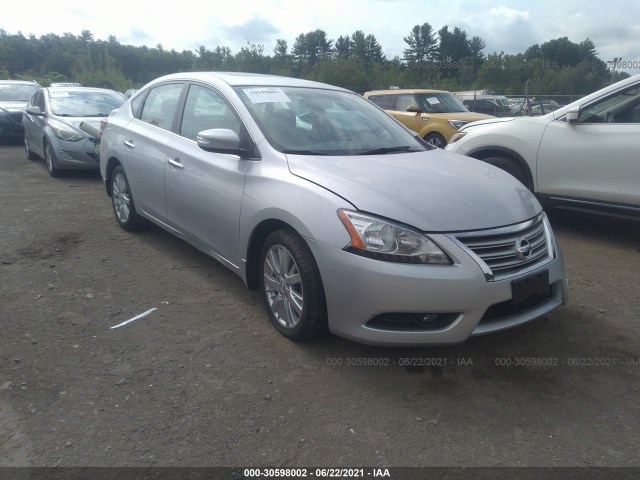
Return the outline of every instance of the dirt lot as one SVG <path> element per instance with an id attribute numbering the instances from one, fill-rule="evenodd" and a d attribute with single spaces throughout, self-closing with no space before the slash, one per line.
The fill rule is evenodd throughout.
<path id="1" fill-rule="evenodd" d="M 637 223 L 550 211 L 553 226 L 564 252 L 571 284 L 570 303 L 544 318 L 508 332 L 475 338 L 462 345 L 439 348 L 388 349 L 364 346 L 331 336 L 310 344 L 295 344 L 280 336 L 268 321 L 259 298 L 226 268 L 156 227 L 132 234 L 118 228 L 98 174 L 73 174 L 57 180 L 48 176 L 43 162 L 27 161 L 20 145 L 0 147 L 0 466 L 515 466 L 640 466 L 640 229 Z M 154 307 L 158 309 L 146 317 L 117 329 L 109 328 Z M 524 359 L 556 365 L 514 365 Z M 440 366 L 430 366 L 422 359 L 439 359 Z M 419 365 L 405 366 L 407 358 Z"/>

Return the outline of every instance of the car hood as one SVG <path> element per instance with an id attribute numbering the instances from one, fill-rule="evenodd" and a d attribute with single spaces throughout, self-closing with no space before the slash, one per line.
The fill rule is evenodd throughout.
<path id="1" fill-rule="evenodd" d="M 79 129 L 81 122 L 87 124 L 95 128 L 99 129 L 101 120 L 108 118 L 106 117 L 67 117 L 55 116 L 56 119 L 71 125 Z"/>
<path id="2" fill-rule="evenodd" d="M 480 161 L 438 149 L 424 152 L 369 156 L 336 157 L 287 155 L 290 172 L 321 186 L 344 198 L 360 210 L 401 222 L 426 232 L 448 232 L 491 228 L 517 223 L 533 217 L 543 209 L 529 190 L 508 174 L 499 169 Z"/>
<path id="3" fill-rule="evenodd" d="M 497 118 L 491 115 L 490 115 L 473 112 L 461 112 L 439 113 L 429 113 L 423 112 L 422 115 L 427 117 L 442 118 L 446 120 L 459 120 L 469 122 L 491 119 Z"/>
<path id="4" fill-rule="evenodd" d="M 459 131 L 463 131 L 469 127 L 479 125 L 484 125 L 496 123 L 504 123 L 514 121 L 518 117 L 493 117 L 488 119 L 475 121 L 463 126 Z"/>

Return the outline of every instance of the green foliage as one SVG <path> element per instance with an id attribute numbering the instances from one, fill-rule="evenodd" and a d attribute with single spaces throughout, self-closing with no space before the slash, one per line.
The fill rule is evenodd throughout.
<path id="1" fill-rule="evenodd" d="M 564 37 L 531 46 L 525 52 L 515 55 L 494 52 L 485 56 L 486 43 L 479 37 L 469 37 L 462 28 L 445 26 L 436 33 L 428 22 L 412 27 L 404 39 L 406 45 L 403 58 L 386 59 L 376 36 L 357 30 L 334 41 L 328 38 L 325 31 L 318 29 L 298 35 L 290 48 L 286 39 L 278 39 L 271 55 L 265 55 L 263 45 L 249 42 L 236 53 L 221 45 L 178 52 L 174 50 L 169 51 L 159 44 L 152 48 L 120 44 L 113 34 L 106 41 L 96 40 L 90 31 L 84 30 L 77 36 L 70 33 L 25 37 L 22 33 L 10 34 L 0 28 L 0 78 L 35 79 L 43 85 L 63 81 L 76 81 L 89 86 L 107 85 L 121 91 L 131 88 L 139 88 L 149 81 L 162 75 L 183 71 L 242 71 L 273 74 L 313 79 L 341 86 L 359 92 L 396 85 L 405 88 L 437 88 L 451 91 L 489 88 L 502 94 L 523 95 L 526 83 L 531 95 L 583 95 L 626 76 L 598 58 L 594 43 L 588 38 L 577 44 Z"/>
<path id="2" fill-rule="evenodd" d="M 435 60 L 438 55 L 438 42 L 432 27 L 428 22 L 421 25 L 415 25 L 408 36 L 403 38 L 408 47 L 404 51 L 404 59 L 411 68 L 419 68 L 423 66 L 428 62 Z"/>

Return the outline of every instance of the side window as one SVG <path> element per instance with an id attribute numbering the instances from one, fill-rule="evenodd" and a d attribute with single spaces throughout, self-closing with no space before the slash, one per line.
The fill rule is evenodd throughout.
<path id="1" fill-rule="evenodd" d="M 198 85 L 191 85 L 187 95 L 180 130 L 180 135 L 190 139 L 195 140 L 198 132 L 209 129 L 231 129 L 240 136 L 240 122 L 233 111 L 218 93 L 208 88 Z"/>
<path id="2" fill-rule="evenodd" d="M 29 105 L 27 106 L 37 106 L 37 99 L 40 92 L 38 91 L 36 91 L 31 97 L 29 101 Z"/>
<path id="3" fill-rule="evenodd" d="M 173 83 L 152 88 L 146 98 L 144 104 L 140 112 L 139 120 L 167 130 L 171 130 L 178 105 L 178 101 L 182 90 L 183 84 L 179 83 Z"/>
<path id="4" fill-rule="evenodd" d="M 39 107 L 42 112 L 46 111 L 45 110 L 45 100 L 44 95 L 42 90 L 38 90 L 32 99 L 33 103 L 33 105 Z"/>
<path id="5" fill-rule="evenodd" d="M 369 101 L 370 100 L 381 108 L 385 110 L 395 110 L 395 103 L 396 95 L 375 95 L 369 97 Z"/>
<path id="6" fill-rule="evenodd" d="M 640 119 L 638 115 L 640 103 L 640 86 L 635 85 L 597 102 L 581 110 L 578 120 L 579 123 L 638 123 Z"/>
<path id="7" fill-rule="evenodd" d="M 398 95 L 396 103 L 396 110 L 401 111 L 407 111 L 408 106 L 418 106 L 418 102 L 414 98 L 413 94 L 405 94 L 403 95 Z"/>

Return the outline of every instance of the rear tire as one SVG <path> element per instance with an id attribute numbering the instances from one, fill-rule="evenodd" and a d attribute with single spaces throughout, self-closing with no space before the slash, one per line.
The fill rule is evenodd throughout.
<path id="1" fill-rule="evenodd" d="M 29 143 L 26 137 L 25 135 L 24 142 L 25 153 L 28 160 L 37 160 L 38 158 L 31 150 Z"/>
<path id="2" fill-rule="evenodd" d="M 310 340 L 318 337 L 327 331 L 327 313 L 325 295 L 319 271 L 311 251 L 305 241 L 293 231 L 283 229 L 271 233 L 266 239 L 262 247 L 260 257 L 260 286 L 263 299 L 269 318 L 279 332 L 290 339 L 298 341 Z"/>
<path id="3" fill-rule="evenodd" d="M 146 220 L 137 213 L 134 203 L 133 198 L 128 180 L 124 170 L 119 164 L 113 171 L 110 180 L 112 204 L 115 216 L 118 223 L 124 230 L 131 231 L 142 228 L 146 224 Z"/>
<path id="4" fill-rule="evenodd" d="M 524 169 L 514 160 L 504 157 L 489 157 L 481 160 L 483 161 L 497 167 L 510 174 L 526 187 L 531 190 L 531 187 Z"/>

